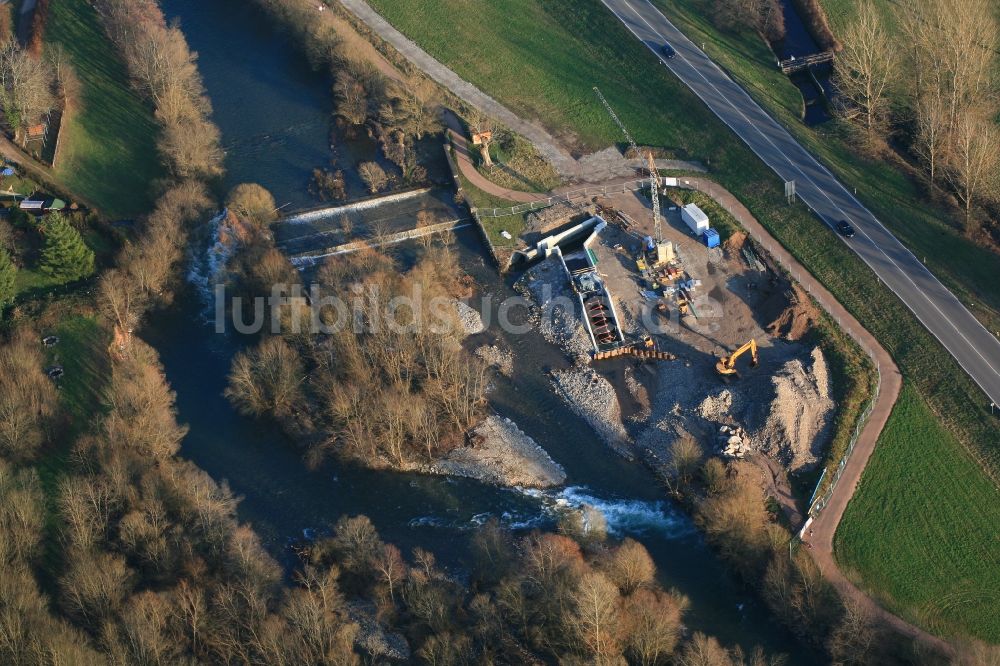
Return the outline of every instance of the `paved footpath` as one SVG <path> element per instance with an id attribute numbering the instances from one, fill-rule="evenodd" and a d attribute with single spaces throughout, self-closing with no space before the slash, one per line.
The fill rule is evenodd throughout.
<path id="1" fill-rule="evenodd" d="M 757 242 L 803 286 L 810 294 L 870 356 L 879 369 L 879 384 L 878 397 L 831 498 L 821 513 L 810 525 L 812 532 L 805 540 L 813 546 L 808 551 L 825 577 L 845 599 L 849 599 L 901 635 L 924 643 L 946 654 L 953 653 L 949 643 L 911 624 L 881 607 L 870 597 L 854 585 L 838 568 L 833 553 L 833 537 L 895 404 L 902 386 L 902 377 L 892 358 L 877 341 L 784 247 L 779 244 L 738 199 L 722 186 L 703 178 L 681 178 L 681 186 L 704 192 L 730 211 L 752 238 Z M 473 173 L 481 177 L 476 186 L 493 195 L 510 198 L 510 191 L 500 187 L 483 178 L 468 161 L 459 160 L 459 167 L 470 181 Z M 537 200 L 545 195 L 521 192 L 516 201 Z M 621 183 L 614 181 L 606 184 L 610 187 Z"/>
<path id="2" fill-rule="evenodd" d="M 540 124 L 523 119 L 505 106 L 451 70 L 397 30 L 363 0 L 340 0 L 343 6 L 362 21 L 381 38 L 434 80 L 480 112 L 496 119 L 512 131 L 527 138 L 541 155 L 551 163 L 560 177 L 573 183 L 588 182 L 604 182 L 613 178 L 631 175 L 635 169 L 643 166 L 642 160 L 628 160 L 614 147 L 576 158 Z M 702 172 L 706 169 L 700 163 L 677 160 L 657 160 L 658 168 Z M 458 135 L 465 135 L 461 125 L 453 126 L 449 123 Z M 599 104 L 595 95 L 594 104 Z M 516 197 L 507 197 L 519 202 Z"/>
<path id="3" fill-rule="evenodd" d="M 868 331 L 809 273 L 764 228 L 735 196 L 718 184 L 702 178 L 684 178 L 681 185 L 706 193 L 725 207 L 737 218 L 753 239 L 762 245 L 868 353 L 879 368 L 879 391 L 877 400 L 831 497 L 823 511 L 811 524 L 810 553 L 825 577 L 845 599 L 849 599 L 899 633 L 951 655 L 951 645 L 884 609 L 846 578 L 837 566 L 833 553 L 833 537 L 896 401 L 902 385 L 902 377 L 891 357 Z M 580 179 L 580 164 L 550 135 L 538 125 L 524 121 L 498 102 L 463 80 L 400 33 L 362 0 L 340 0 L 344 5 L 378 34 L 429 75 L 464 100 L 531 140 L 564 177 Z M 485 192 L 517 202 L 526 202 L 547 198 L 545 194 L 517 192 L 498 186 L 479 174 L 472 162 L 463 129 L 454 118 L 448 117 L 461 171 L 465 177 Z M 870 215 L 829 173 L 812 160 L 815 167 L 807 178 L 807 186 L 819 190 L 816 181 L 829 177 L 850 201 Z M 675 48 L 680 42 L 690 58 L 697 54 L 708 59 L 667 21 Z M 897 268 L 913 255 L 893 248 L 888 263 Z M 629 0 L 602 0 L 618 13 Z M 877 227 L 900 248 L 899 242 L 872 218 Z M 618 178 L 604 183 L 610 187 L 628 179 Z M 659 42 L 649 41 L 642 35 L 648 45 L 657 52 Z M 826 209 L 817 211 L 829 225 Z M 635 32 L 636 24 L 623 18 L 624 22 Z M 784 128 L 767 129 L 788 135 Z M 769 123 L 775 122 L 760 111 Z M 859 254 L 871 264 L 870 257 Z M 922 272 L 932 276 L 920 265 Z M 959 309 L 969 314 L 956 302 Z"/>

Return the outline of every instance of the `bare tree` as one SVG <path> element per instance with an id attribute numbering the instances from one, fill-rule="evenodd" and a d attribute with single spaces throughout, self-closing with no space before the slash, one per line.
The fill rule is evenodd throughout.
<path id="1" fill-rule="evenodd" d="M 119 269 L 110 269 L 101 276 L 98 288 L 98 303 L 104 315 L 113 322 L 116 330 L 116 340 L 120 340 L 123 346 L 118 350 L 119 354 L 127 353 L 132 333 L 143 314 L 146 304 L 146 295 L 143 291 L 140 283 L 127 273 Z"/>
<path id="2" fill-rule="evenodd" d="M 359 126 L 364 124 L 368 115 L 368 93 L 361 81 L 345 68 L 338 71 L 335 77 L 334 90 L 334 95 L 337 102 L 337 113 L 352 125 Z"/>
<path id="3" fill-rule="evenodd" d="M 32 565 L 41 543 L 44 517 L 43 504 L 44 498 L 37 474 L 33 469 L 16 472 L 6 461 L 0 460 L 0 533 L 3 537 L 0 541 L 0 568 L 18 564 Z"/>
<path id="4" fill-rule="evenodd" d="M 701 463 L 704 453 L 697 441 L 689 433 L 681 433 L 670 445 L 670 460 L 669 465 L 672 475 L 682 484 L 687 484 Z"/>
<path id="5" fill-rule="evenodd" d="M 385 586 L 391 602 L 395 603 L 397 590 L 406 574 L 407 568 L 398 547 L 392 544 L 385 544 L 373 563 L 380 582 Z"/>
<path id="6" fill-rule="evenodd" d="M 944 101 L 936 90 L 921 93 L 917 100 L 915 112 L 916 132 L 913 150 L 926 165 L 932 183 L 936 181 L 939 174 L 939 166 L 947 148 L 950 117 Z"/>
<path id="7" fill-rule="evenodd" d="M 657 666 L 665 663 L 674 652 L 680 637 L 682 625 L 682 614 L 689 603 L 686 598 L 649 589 L 639 589 L 629 597 L 625 605 L 626 625 L 626 652 L 634 662 L 646 666 Z"/>
<path id="8" fill-rule="evenodd" d="M 630 538 L 626 538 L 618 548 L 612 554 L 608 569 L 608 576 L 615 583 L 622 594 L 627 596 L 632 594 L 641 587 L 651 584 L 654 579 L 656 568 L 646 548 L 638 542 Z"/>
<path id="9" fill-rule="evenodd" d="M 81 625 L 95 631 L 99 629 L 104 622 L 119 612 L 132 584 L 131 573 L 123 559 L 104 553 L 77 552 L 71 562 L 67 573 L 60 581 L 62 603 L 68 615 L 76 619 Z"/>
<path id="10" fill-rule="evenodd" d="M 49 111 L 55 102 L 52 93 L 53 81 L 53 74 L 47 61 L 33 57 L 21 49 L 12 39 L 0 52 L 0 101 L 8 123 L 18 132 L 40 119 L 41 115 Z"/>
<path id="11" fill-rule="evenodd" d="M 951 137 L 951 149 L 949 153 L 945 172 L 963 207 L 967 232 L 973 233 L 978 227 L 973 218 L 973 206 L 978 200 L 995 192 L 1000 176 L 1000 135 L 994 122 L 977 109 L 962 110 L 956 121 Z"/>
<path id="12" fill-rule="evenodd" d="M 696 632 L 687 643 L 684 649 L 675 661 L 680 666 L 737 666 L 728 650 L 721 646 L 716 638 L 704 635 L 700 632 Z"/>
<path id="13" fill-rule="evenodd" d="M 176 123 L 165 125 L 159 144 L 159 149 L 169 163 L 171 171 L 176 177 L 183 179 L 189 178 L 210 179 L 219 176 L 222 172 L 223 153 L 220 144 L 220 133 L 216 126 L 201 117 L 183 117 Z"/>
<path id="14" fill-rule="evenodd" d="M 389 184 L 389 178 L 381 166 L 374 162 L 362 162 L 358 168 L 359 173 L 366 184 L 370 192 L 374 194 L 384 189 Z"/>
<path id="15" fill-rule="evenodd" d="M 883 19 L 871 0 L 866 0 L 859 8 L 857 16 L 847 29 L 844 36 L 844 48 L 835 61 L 835 85 L 847 101 L 861 111 L 867 139 L 871 144 L 880 135 L 886 121 L 889 104 L 888 89 L 898 70 L 897 50 L 883 24 Z"/>
<path id="16" fill-rule="evenodd" d="M 877 640 L 877 633 L 874 627 L 870 611 L 852 599 L 844 598 L 844 613 L 840 622 L 828 639 L 827 647 L 836 664 L 868 664 Z"/>
<path id="17" fill-rule="evenodd" d="M 259 227 L 266 227 L 277 219 L 277 209 L 274 198 L 268 190 L 256 183 L 244 183 L 236 186 L 230 193 L 226 203 L 227 207 L 244 220 Z"/>
<path id="18" fill-rule="evenodd" d="M 302 399 L 301 386 L 305 376 L 301 361 L 296 351 L 279 337 L 268 337 L 256 348 L 247 352 L 241 352 L 234 358 L 225 395 L 234 403 L 241 412 L 258 416 L 269 413 L 279 417 L 289 414 Z"/>
<path id="19" fill-rule="evenodd" d="M 566 617 L 567 627 L 581 647 L 585 647 L 587 656 L 592 656 L 597 663 L 612 663 L 613 659 L 621 654 L 620 633 L 619 595 L 616 587 L 600 572 L 587 572 L 581 579 L 573 595 L 574 608 Z"/>
<path id="20" fill-rule="evenodd" d="M 780 3 L 775 0 L 716 0 L 713 8 L 712 17 L 717 26 L 725 30 L 737 30 L 749 27 L 756 31 L 768 41 L 773 42 L 781 40 L 785 35 L 784 17 Z"/>

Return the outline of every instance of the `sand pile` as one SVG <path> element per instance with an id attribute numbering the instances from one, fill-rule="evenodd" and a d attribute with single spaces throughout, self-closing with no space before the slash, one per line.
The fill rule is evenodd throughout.
<path id="1" fill-rule="evenodd" d="M 815 348 L 811 354 L 811 363 L 809 367 L 799 359 L 790 360 L 781 367 L 772 378 L 775 396 L 763 428 L 752 436 L 761 450 L 783 462 L 790 471 L 795 472 L 810 468 L 818 462 L 824 443 L 824 436 L 834 408 L 834 403 L 830 395 L 830 384 L 827 365 L 820 348 Z"/>
<path id="2" fill-rule="evenodd" d="M 621 411 L 616 392 L 611 383 L 588 366 L 574 368 L 553 373 L 555 387 L 578 415 L 582 418 L 609 444 L 620 453 L 627 454 L 628 435 L 622 423 Z"/>
<path id="3" fill-rule="evenodd" d="M 818 313 L 807 295 L 797 283 L 784 296 L 790 303 L 767 325 L 767 331 L 773 335 L 791 341 L 798 341 L 811 329 L 818 317 Z"/>
<path id="4" fill-rule="evenodd" d="M 739 253 L 742 249 L 747 239 L 747 235 L 745 232 L 737 230 L 730 234 L 729 238 L 724 242 L 723 247 L 727 253 L 734 257 L 738 257 Z"/>
<path id="5" fill-rule="evenodd" d="M 469 477 L 497 485 L 527 487 L 548 487 L 562 484 L 566 477 L 564 470 L 550 458 L 546 451 L 509 419 L 494 415 L 487 418 L 470 433 L 469 441 L 471 445 L 455 448 L 443 459 L 435 462 L 431 470 L 438 473 Z"/>

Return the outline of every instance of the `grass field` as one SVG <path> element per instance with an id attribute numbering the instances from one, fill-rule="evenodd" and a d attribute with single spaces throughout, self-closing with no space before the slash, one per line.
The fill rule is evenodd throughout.
<path id="1" fill-rule="evenodd" d="M 63 365 L 65 373 L 59 384 L 60 407 L 68 417 L 65 434 L 43 454 L 36 466 L 46 497 L 47 514 L 45 547 L 43 565 L 49 574 L 39 578 L 47 585 L 55 585 L 62 573 L 62 554 L 56 509 L 59 484 L 65 472 L 72 445 L 76 439 L 95 423 L 103 411 L 103 392 L 110 376 L 110 364 L 107 349 L 106 331 L 102 330 L 96 319 L 90 316 L 70 315 L 62 320 L 54 330 L 38 331 L 42 335 L 55 334 L 61 339 L 58 344 L 46 350 L 46 365 Z"/>
<path id="2" fill-rule="evenodd" d="M 984 396 L 895 296 L 879 283 L 869 269 L 801 205 L 784 205 L 782 184 L 596 0 L 509 0 L 502 5 L 476 0 L 372 0 L 372 4 L 397 27 L 465 77 L 524 116 L 539 120 L 558 136 L 572 136 L 582 149 L 600 149 L 620 140 L 620 134 L 593 95 L 592 86 L 598 85 L 640 143 L 666 147 L 677 157 L 698 159 L 709 165 L 713 176 L 745 202 L 754 214 L 891 352 L 907 378 L 908 390 L 924 397 L 911 407 L 921 420 L 933 424 L 939 418 L 968 446 L 1000 468 L 1000 436 Z M 984 294 L 995 292 L 996 258 L 978 251 L 942 224 L 920 214 L 913 186 L 897 173 L 859 160 L 842 144 L 837 144 L 843 177 L 860 191 L 881 216 L 893 210 L 897 232 L 913 216 L 912 230 L 906 226 L 908 243 L 928 249 L 928 262 L 951 287 L 966 281 Z M 727 52 L 730 63 L 753 62 L 753 80 L 743 81 L 763 102 L 786 110 L 778 116 L 792 124 L 797 121 L 798 97 L 794 88 L 764 71 L 773 64 L 765 46 L 748 39 L 724 39 L 705 33 L 711 54 Z M 959 534 L 952 515 L 935 504 L 935 492 L 917 486 L 915 501 L 927 511 L 922 522 L 897 526 L 914 542 L 923 542 L 943 556 L 953 549 L 974 553 L 975 544 L 989 543 L 991 533 Z M 886 564 L 912 573 L 912 589 L 931 605 L 937 581 L 948 572 L 926 568 L 916 571 L 896 558 Z M 938 442 L 949 454 L 947 460 L 963 461 L 967 469 L 976 470 L 957 437 Z M 970 612 L 953 625 L 981 636 L 989 621 Z M 1000 500 L 977 506 L 987 524 L 1000 524 Z M 889 458 L 875 457 L 867 473 L 882 476 Z M 874 572 L 861 567 L 861 574 L 881 585 Z M 822 138 L 818 135 L 804 142 L 815 148 Z M 695 4 L 683 0 L 684 11 L 691 13 Z"/>
<path id="3" fill-rule="evenodd" d="M 525 228 L 526 220 L 524 214 L 499 217 L 481 217 L 483 227 L 495 247 L 513 247 L 514 241 L 508 240 L 501 235 L 500 231 L 507 231 L 514 239 L 518 238 Z M 458 174 L 464 193 L 470 204 L 478 209 L 507 208 L 514 207 L 518 203 L 494 196 L 476 187 L 462 175 Z"/>
<path id="4" fill-rule="evenodd" d="M 908 387 L 902 394 L 865 476 L 848 508 L 835 540 L 839 559 L 847 572 L 864 571 L 862 585 L 895 611 L 917 623 L 946 635 L 969 631 L 992 642 L 1000 642 L 1000 550 L 995 513 L 984 508 L 998 505 L 1000 493 L 959 450 L 951 434 L 934 420 L 916 392 Z M 925 573 L 936 572 L 930 579 Z"/>
<path id="5" fill-rule="evenodd" d="M 70 191 L 81 193 L 100 206 L 106 215 L 113 218 L 133 217 L 149 209 L 153 200 L 153 182 L 163 175 L 155 144 L 159 131 L 151 113 L 130 88 L 125 69 L 103 32 L 93 8 L 86 0 L 62 0 L 52 4 L 46 36 L 47 47 L 60 46 L 72 63 L 81 84 L 81 98 L 64 120 L 56 175 Z"/>

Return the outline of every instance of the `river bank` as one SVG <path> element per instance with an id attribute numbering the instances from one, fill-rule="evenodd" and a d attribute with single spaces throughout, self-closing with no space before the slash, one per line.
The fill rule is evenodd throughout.
<path id="1" fill-rule="evenodd" d="M 237 415 L 221 394 L 231 358 L 242 342 L 214 334 L 200 319 L 202 305 L 189 297 L 157 322 L 155 340 L 178 398 L 179 418 L 191 426 L 181 452 L 244 498 L 237 512 L 260 533 L 269 550 L 288 563 L 287 540 L 302 536 L 302 531 L 329 528 L 341 515 L 368 514 L 383 537 L 407 552 L 417 546 L 432 552 L 448 567 L 465 566 L 469 535 L 490 516 L 516 530 L 554 527 L 557 506 L 589 503 L 605 515 L 613 535 L 635 537 L 652 553 L 660 583 L 687 596 L 692 604 L 685 620 L 689 629 L 716 634 L 726 645 L 764 645 L 769 652 L 791 653 L 793 663 L 810 663 L 789 635 L 769 621 L 768 616 L 720 564 L 683 515 L 667 502 L 654 478 L 644 468 L 628 463 L 608 450 L 587 423 L 567 411 L 561 398 L 553 393 L 546 369 L 563 367 L 562 354 L 550 352 L 540 334 L 510 335 L 492 330 L 483 333 L 485 346 L 497 349 L 511 369 L 494 377 L 489 406 L 545 448 L 550 458 L 565 469 L 566 487 L 531 493 L 489 486 L 467 479 L 415 474 L 377 472 L 331 461 L 310 472 L 281 433 Z M 303 76 L 302 62 L 264 20 L 245 30 L 226 17 L 229 0 L 203 3 L 166 0 L 167 13 L 182 18 L 182 27 L 201 56 L 200 62 L 227 149 L 228 187 L 242 180 L 257 180 L 273 191 L 279 202 L 301 201 L 301 206 L 314 205 L 305 188 L 317 149 L 328 155 L 324 133 L 315 128 L 329 125 L 327 82 Z M 316 138 L 288 137 L 290 143 L 303 143 L 300 155 L 291 147 L 273 156 L 275 168 L 262 168 L 259 150 L 241 151 L 263 127 L 251 128 L 241 119 L 247 108 L 278 110 L 289 103 Z M 463 267 L 483 289 L 470 305 L 490 297 L 492 304 L 485 308 L 496 322 L 498 304 L 513 294 L 510 283 L 496 275 L 473 232 L 458 231 L 454 239 Z M 254 85 L 254 78 L 283 82 L 276 95 L 269 84 Z M 252 13 L 233 10 L 239 21 L 253 20 Z M 269 127 L 280 112 L 259 117 Z M 230 86 L 230 80 L 246 81 L 246 85 Z"/>

